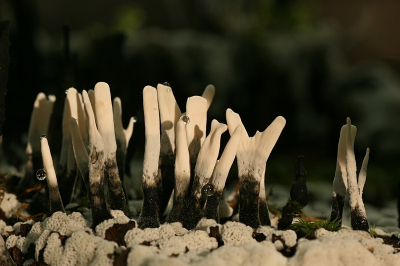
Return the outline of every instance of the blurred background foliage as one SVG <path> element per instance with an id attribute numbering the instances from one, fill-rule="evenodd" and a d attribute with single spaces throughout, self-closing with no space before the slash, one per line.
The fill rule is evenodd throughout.
<path id="1" fill-rule="evenodd" d="M 400 142 L 400 51 L 400 38 L 398 32 L 400 2 L 393 0 L 378 3 L 371 0 L 339 1 L 293 0 L 191 0 L 146 0 L 129 1 L 83 0 L 79 1 L 11 0 L 0 0 L 0 20 L 11 20 L 11 56 L 10 75 L 6 104 L 6 122 L 4 128 L 4 147 L 11 162 L 18 165 L 23 159 L 24 144 L 33 102 L 38 92 L 57 95 L 57 101 L 49 133 L 53 155 L 60 151 L 61 116 L 65 90 L 73 85 L 78 91 L 92 89 L 97 81 L 109 82 L 113 95 L 122 98 L 124 123 L 133 115 L 138 118 L 128 152 L 129 160 L 142 158 L 144 143 L 144 130 L 141 92 L 144 86 L 165 82 L 170 82 L 180 108 L 184 111 L 187 97 L 201 94 L 206 85 L 212 83 L 216 88 L 216 95 L 209 112 L 209 123 L 213 118 L 225 123 L 225 111 L 228 107 L 239 113 L 250 136 L 257 130 L 263 131 L 276 116 L 281 115 L 287 119 L 287 124 L 267 164 L 266 182 L 290 185 L 294 180 L 294 166 L 298 155 L 305 155 L 309 180 L 316 182 L 332 182 L 336 164 L 337 143 L 341 126 L 349 115 L 358 129 L 355 145 L 357 162 L 360 167 L 367 146 L 371 148 L 368 178 L 364 192 L 364 199 L 379 206 L 398 195 Z M 234 181 L 237 169 L 233 166 L 230 179 Z M 223 144 L 230 138 L 225 132 Z"/>

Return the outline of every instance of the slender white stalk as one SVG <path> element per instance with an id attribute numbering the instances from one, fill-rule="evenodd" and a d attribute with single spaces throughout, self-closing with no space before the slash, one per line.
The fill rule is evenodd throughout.
<path id="1" fill-rule="evenodd" d="M 157 87 L 158 99 L 158 103 L 160 112 L 161 128 L 162 133 L 161 138 L 161 154 L 170 154 L 175 152 L 175 131 L 176 125 L 178 121 L 181 116 L 181 112 L 175 98 L 171 87 L 162 84 L 158 84 Z"/>
<path id="2" fill-rule="evenodd" d="M 113 106 L 114 126 L 116 139 L 120 141 L 121 145 L 121 148 L 123 148 L 125 153 L 129 143 L 129 141 L 132 135 L 134 127 L 134 119 L 135 118 L 131 117 L 127 128 L 125 129 L 123 128 L 122 119 L 122 112 L 121 101 L 119 97 L 115 97 L 113 102 Z"/>
<path id="3" fill-rule="evenodd" d="M 83 174 L 88 173 L 89 169 L 89 156 L 86 150 L 85 145 L 82 138 L 80 134 L 79 127 L 76 119 L 71 117 L 70 120 L 70 125 L 71 133 L 73 148 L 74 153 L 77 164 L 83 176 L 87 176 Z"/>
<path id="4" fill-rule="evenodd" d="M 189 98 L 188 98 L 186 106 L 186 115 L 189 119 L 186 125 L 187 138 L 189 147 L 189 152 L 192 165 L 196 162 L 198 154 L 206 136 L 207 111 L 207 101 L 205 98 L 198 96 L 194 96 Z"/>
<path id="5" fill-rule="evenodd" d="M 144 111 L 145 131 L 145 150 L 143 166 L 143 184 L 146 185 L 152 186 L 156 185 L 156 179 L 158 171 L 158 166 L 160 150 L 160 124 L 158 104 L 157 97 L 157 92 L 155 88 L 150 86 L 146 86 L 143 91 L 143 107 Z"/>
<path id="6" fill-rule="evenodd" d="M 40 140 L 41 144 L 41 149 L 43 165 L 46 172 L 46 178 L 48 186 L 49 198 L 50 205 L 49 207 L 51 213 L 58 211 L 65 211 L 64 208 L 58 186 L 56 173 L 54 167 L 52 158 L 47 138 L 43 136 Z"/>
<path id="7" fill-rule="evenodd" d="M 56 97 L 52 95 L 47 98 L 44 93 L 39 93 L 36 98 L 34 105 L 33 111 L 31 117 L 29 129 L 28 134 L 28 141 L 26 150 L 26 154 L 30 154 L 40 152 L 40 145 L 38 140 L 42 134 L 47 134 L 50 119 L 54 104 L 56 100 Z"/>
<path id="8" fill-rule="evenodd" d="M 215 93 L 215 89 L 214 85 L 210 84 L 205 89 L 202 95 L 202 97 L 206 99 L 207 101 L 207 108 L 208 110 L 213 100 Z"/>
<path id="9" fill-rule="evenodd" d="M 360 170 L 358 178 L 358 187 L 360 196 L 362 197 L 364 185 L 365 185 L 367 173 L 367 169 L 369 158 L 370 149 L 368 148 L 367 148 L 365 157 L 364 158 L 361 169 Z"/>
<path id="10" fill-rule="evenodd" d="M 105 160 L 110 159 L 115 159 L 115 155 L 117 147 L 116 144 L 114 126 L 113 111 L 111 97 L 110 89 L 107 83 L 102 82 L 98 82 L 95 86 L 95 109 L 97 126 L 98 130 L 101 135 L 103 139 L 104 145 L 104 152 Z"/>
<path id="11" fill-rule="evenodd" d="M 68 159 L 68 152 L 71 141 L 70 126 L 70 121 L 69 123 L 70 117 L 70 109 L 68 99 L 66 96 L 64 103 L 63 115 L 62 124 L 62 145 L 60 155 L 59 166 L 62 170 L 66 169 L 66 167 Z"/>
<path id="12" fill-rule="evenodd" d="M 219 161 L 217 162 L 212 175 L 212 182 L 215 191 L 223 191 L 228 174 L 231 167 L 236 156 L 238 146 L 240 142 L 242 133 L 242 127 L 238 126 L 235 130 L 227 144 L 221 156 Z"/>
<path id="13" fill-rule="evenodd" d="M 46 172 L 46 179 L 49 187 L 56 188 L 58 189 L 58 186 L 56 174 L 54 167 L 52 158 L 47 138 L 46 137 L 42 137 L 40 141 L 41 143 L 41 150 L 42 156 L 43 166 Z"/>
<path id="14" fill-rule="evenodd" d="M 346 153 L 348 126 L 344 124 L 341 129 L 340 134 L 338 146 L 337 161 L 335 174 L 333 184 L 333 196 L 335 197 L 338 195 L 344 198 L 347 192 L 348 185 L 347 178 L 347 168 Z M 357 128 L 353 125 L 351 125 L 351 133 L 353 144 L 356 136 Z"/>
<path id="15" fill-rule="evenodd" d="M 220 142 L 221 136 L 227 129 L 227 125 L 220 123 L 215 118 L 212 122 L 210 132 L 203 144 L 198 155 L 198 157 L 195 169 L 195 179 L 194 183 L 193 192 L 194 196 L 198 199 L 200 199 L 202 195 L 202 189 L 205 184 L 207 184 L 211 177 L 218 157 L 220 146 Z M 195 182 L 198 181 L 199 183 Z"/>
<path id="16" fill-rule="evenodd" d="M 352 211 L 358 207 L 362 215 L 366 216 L 365 208 L 364 207 L 361 196 L 358 189 L 357 178 L 357 170 L 355 157 L 354 152 L 354 144 L 351 132 L 351 122 L 350 118 L 347 118 L 347 128 L 346 149 L 347 171 L 347 175 L 349 198 L 349 203 Z"/>
<path id="17" fill-rule="evenodd" d="M 189 186 L 190 180 L 190 160 L 187 141 L 186 136 L 186 131 L 184 122 L 180 119 L 177 123 L 176 134 L 176 146 L 175 169 L 174 168 L 175 175 L 175 197 L 184 196 Z"/>
<path id="18" fill-rule="evenodd" d="M 90 100 L 91 105 L 94 106 L 95 106 L 95 95 L 94 90 L 91 89 L 87 91 L 88 95 L 88 96 Z M 93 107 L 93 111 L 95 118 L 96 116 L 95 110 L 96 111 Z"/>

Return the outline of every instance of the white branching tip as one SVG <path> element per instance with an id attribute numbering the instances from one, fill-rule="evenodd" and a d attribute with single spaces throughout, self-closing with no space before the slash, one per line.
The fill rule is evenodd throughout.
<path id="1" fill-rule="evenodd" d="M 212 183 L 214 187 L 215 191 L 223 191 L 228 174 L 231 167 L 236 156 L 238 146 L 241 140 L 242 128 L 240 125 L 235 130 L 227 144 L 223 152 L 219 161 L 217 162 L 212 175 Z"/>
<path id="2" fill-rule="evenodd" d="M 94 94 L 95 92 L 95 109 L 97 126 L 98 130 L 101 135 L 103 139 L 104 145 L 104 155 L 106 159 L 109 158 L 115 157 L 115 153 L 117 148 L 116 144 L 114 126 L 113 111 L 111 97 L 110 89 L 107 83 L 100 82 L 95 85 Z"/>
<path id="3" fill-rule="evenodd" d="M 218 157 L 220 146 L 220 142 L 221 136 L 227 129 L 227 125 L 220 123 L 214 119 L 212 122 L 210 132 L 203 144 L 198 155 L 198 157 L 195 169 L 195 174 L 196 178 L 199 178 L 199 182 L 200 186 L 195 187 L 194 195 L 198 198 L 201 198 L 201 190 L 204 185 L 207 184 L 211 177 Z"/>
<path id="4" fill-rule="evenodd" d="M 145 133 L 145 150 L 143 166 L 143 184 L 151 185 L 155 185 L 156 181 L 155 179 L 157 175 L 160 150 L 160 124 L 158 104 L 157 97 L 157 92 L 155 88 L 150 86 L 146 86 L 143 91 L 143 107 L 144 111 Z"/>
<path id="5" fill-rule="evenodd" d="M 46 172 L 48 185 L 53 188 L 58 188 L 57 178 L 56 175 L 50 150 L 47 138 L 43 137 L 40 139 L 41 145 L 41 150 L 42 156 L 43 166 Z"/>
<path id="6" fill-rule="evenodd" d="M 360 196 L 362 196 L 363 192 L 363 190 L 366 180 L 367 173 L 367 169 L 369 158 L 370 149 L 368 148 L 367 148 L 365 157 L 364 158 L 361 169 L 359 173 L 358 180 L 358 187 Z"/>
<path id="7" fill-rule="evenodd" d="M 340 134 L 338 146 L 337 161 L 335 174 L 333 184 L 333 192 L 334 196 L 338 195 L 342 197 L 345 197 L 347 190 L 348 186 L 347 177 L 347 165 L 346 156 L 347 150 L 346 148 L 347 144 L 347 140 L 348 124 L 342 126 Z M 351 132 L 352 140 L 353 144 L 356 136 L 357 128 L 353 125 L 351 125 Z"/>
<path id="8" fill-rule="evenodd" d="M 175 191 L 176 197 L 183 195 L 187 191 L 190 181 L 190 160 L 187 141 L 186 136 L 186 131 L 184 122 L 180 119 L 177 123 L 176 134 L 176 149 L 175 166 L 174 170 L 175 174 Z"/>
<path id="9" fill-rule="evenodd" d="M 38 142 L 39 137 L 43 134 L 47 134 L 50 119 L 53 108 L 56 98 L 53 94 L 52 96 L 47 98 L 44 93 L 39 93 L 36 98 L 34 105 L 33 111 L 31 117 L 29 129 L 28 134 L 28 141 L 26 151 L 27 154 L 32 154 L 34 151 L 35 153 L 40 151 L 40 146 Z"/>
<path id="10" fill-rule="evenodd" d="M 186 125 L 187 138 L 189 147 L 189 152 L 191 159 L 192 164 L 193 162 L 192 160 L 196 160 L 201 146 L 205 139 L 206 135 L 207 111 L 207 101 L 205 98 L 198 96 L 194 96 L 189 98 L 188 99 L 186 105 L 186 115 L 189 119 Z"/>
<path id="11" fill-rule="evenodd" d="M 97 127 L 95 117 L 91 103 L 88 93 L 84 90 L 82 93 L 83 97 L 83 100 L 85 108 L 87 119 L 88 124 L 89 146 L 90 151 L 89 152 L 93 150 L 94 146 L 98 151 L 100 147 L 100 149 L 103 150 L 103 145 L 102 137 L 97 129 Z"/>
<path id="12" fill-rule="evenodd" d="M 354 144 L 351 127 L 351 122 L 350 118 L 347 118 L 347 126 L 346 149 L 347 171 L 347 177 L 349 197 L 349 203 L 352 211 L 354 210 L 357 206 L 365 217 L 365 211 L 361 196 L 359 192 L 357 181 L 357 170 L 355 157 L 354 152 Z"/>
<path id="13" fill-rule="evenodd" d="M 90 100 L 91 105 L 94 106 L 95 106 L 95 95 L 94 90 L 88 90 L 88 97 Z M 96 116 L 95 109 L 93 109 L 94 115 L 95 116 Z"/>
<path id="14" fill-rule="evenodd" d="M 161 139 L 161 154 L 167 154 L 175 152 L 175 130 L 176 124 L 179 119 L 181 115 L 181 112 L 175 98 L 171 87 L 162 84 L 158 84 L 157 87 L 158 99 L 158 103 L 160 112 L 161 128 L 162 132 Z"/>
<path id="15" fill-rule="evenodd" d="M 129 141 L 132 135 L 134 127 L 134 119 L 135 118 L 131 117 L 127 128 L 125 129 L 123 128 L 122 119 L 122 110 L 121 101 L 119 97 L 115 97 L 113 103 L 113 108 L 114 124 L 115 134 L 116 138 L 120 141 L 124 149 L 128 148 Z"/>
<path id="16" fill-rule="evenodd" d="M 71 117 L 70 120 L 71 135 L 72 139 L 73 149 L 78 167 L 81 172 L 84 177 L 86 175 L 89 170 L 89 156 L 87 152 L 82 138 L 80 134 L 79 128 L 76 119 Z"/>
<path id="17" fill-rule="evenodd" d="M 273 148 L 275 145 L 287 121 L 281 116 L 279 116 L 261 133 L 257 131 L 254 137 L 249 137 L 238 114 L 229 109 L 226 112 L 227 121 L 230 134 L 232 135 L 237 126 L 241 126 L 242 128 L 241 140 L 237 150 L 237 155 L 239 176 L 248 176 L 249 174 L 260 182 L 265 172 L 265 165 Z"/>
<path id="18" fill-rule="evenodd" d="M 210 84 L 205 89 L 202 95 L 202 97 L 206 99 L 207 101 L 207 108 L 208 110 L 213 100 L 215 93 L 215 89 L 214 85 Z"/>
<path id="19" fill-rule="evenodd" d="M 67 92 L 67 100 L 68 106 L 67 111 L 69 111 L 69 116 L 67 112 L 65 119 L 68 119 L 65 121 L 69 121 L 70 117 L 72 117 L 76 119 L 78 123 L 79 127 L 80 133 L 85 143 L 87 144 L 87 137 L 88 139 L 86 125 L 87 125 L 86 121 L 86 117 L 83 108 L 82 96 L 79 94 L 75 88 L 69 88 Z"/>

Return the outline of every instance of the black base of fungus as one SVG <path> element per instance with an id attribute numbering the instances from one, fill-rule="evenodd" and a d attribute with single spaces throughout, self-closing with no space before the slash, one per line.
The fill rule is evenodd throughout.
<path id="1" fill-rule="evenodd" d="M 282 215 L 278 222 L 278 230 L 285 230 L 291 225 L 293 220 L 293 216 L 292 214 L 295 209 L 295 207 L 292 201 L 290 200 L 289 200 L 282 210 Z"/>
<path id="2" fill-rule="evenodd" d="M 222 192 L 216 192 L 210 196 L 208 196 L 204 210 L 204 217 L 208 219 L 214 219 L 218 224 L 220 220 L 219 217 L 219 207 L 220 201 L 222 197 Z"/>
<path id="3" fill-rule="evenodd" d="M 118 171 L 122 186 L 126 201 L 127 206 L 129 206 L 129 200 L 127 191 L 124 184 L 125 170 L 125 166 L 126 152 L 123 152 L 120 147 L 122 144 L 117 139 L 117 149 L 116 156 L 118 168 Z"/>
<path id="4" fill-rule="evenodd" d="M 90 197 L 89 199 L 91 207 L 92 215 L 92 227 L 94 230 L 96 226 L 106 220 L 111 219 L 113 218 L 110 212 L 105 199 L 104 194 L 104 182 L 102 181 L 98 183 L 92 183 L 90 187 Z"/>
<path id="5" fill-rule="evenodd" d="M 123 190 L 121 180 L 119 176 L 118 168 L 116 160 L 107 160 L 105 163 L 105 179 L 107 180 L 108 188 L 108 194 L 107 192 L 109 207 L 113 210 L 119 210 L 123 211 L 126 216 L 131 217 L 131 214 L 127 203 L 126 196 Z"/>
<path id="6" fill-rule="evenodd" d="M 259 216 L 259 197 L 260 183 L 253 181 L 245 181 L 251 179 L 247 178 L 240 177 L 240 180 L 246 180 L 241 182 L 240 181 L 239 202 L 239 221 L 253 228 L 258 228 L 261 224 Z"/>
<path id="7" fill-rule="evenodd" d="M 360 230 L 364 231 L 369 232 L 369 227 L 367 219 L 361 213 L 360 209 L 357 207 L 353 210 L 351 210 L 351 225 L 354 231 L 355 230 Z"/>
<path id="8" fill-rule="evenodd" d="M 139 227 L 140 228 L 144 229 L 145 228 L 156 228 L 160 226 L 159 215 L 158 217 L 159 209 L 160 209 L 158 203 L 159 203 L 158 198 L 159 197 L 158 190 L 160 190 L 156 187 L 143 187 L 143 192 L 144 196 L 143 203 L 138 223 Z"/>
<path id="9" fill-rule="evenodd" d="M 200 201 L 196 199 L 194 195 L 191 192 L 190 195 L 184 199 L 183 207 L 182 222 L 183 227 L 189 230 L 194 229 L 200 220 L 201 220 L 202 216 L 202 210 L 201 206 Z"/>
<path id="10" fill-rule="evenodd" d="M 179 196 L 181 197 L 174 197 L 173 205 L 171 210 L 167 217 L 166 222 L 171 223 L 177 222 L 181 222 L 183 216 L 185 215 L 183 210 L 184 208 L 184 203 L 185 197 L 183 196 Z"/>
<path id="11" fill-rule="evenodd" d="M 160 162 L 161 162 L 159 167 L 161 175 L 162 185 L 162 191 L 159 204 L 160 206 L 160 214 L 159 212 L 160 217 L 163 215 L 166 209 L 173 190 L 175 185 L 174 169 L 175 161 L 175 157 L 171 156 L 161 156 L 160 158 Z"/>
<path id="12" fill-rule="evenodd" d="M 262 226 L 270 226 L 271 224 L 270 218 L 269 215 L 268 205 L 266 199 L 259 198 L 259 212 L 260 222 Z"/>
<path id="13" fill-rule="evenodd" d="M 333 197 L 332 204 L 332 209 L 330 219 L 329 221 L 332 222 L 336 220 L 336 221 L 340 221 L 340 226 L 342 223 L 342 219 L 344 204 L 344 197 L 340 196 L 341 195 L 337 195 Z"/>
<path id="14" fill-rule="evenodd" d="M 64 206 L 58 188 L 53 188 L 49 187 L 49 192 L 50 210 L 50 214 L 52 214 L 59 211 L 61 212 L 65 212 Z"/>

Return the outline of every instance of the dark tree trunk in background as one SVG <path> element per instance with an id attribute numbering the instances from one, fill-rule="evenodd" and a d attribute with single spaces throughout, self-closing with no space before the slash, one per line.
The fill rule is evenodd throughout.
<path id="1" fill-rule="evenodd" d="M 7 89 L 8 75 L 8 71 L 10 59 L 9 52 L 10 43 L 9 38 L 9 27 L 10 21 L 4 21 L 0 23 L 0 136 L 2 136 L 3 132 L 2 130 L 5 119 L 5 97 Z"/>

